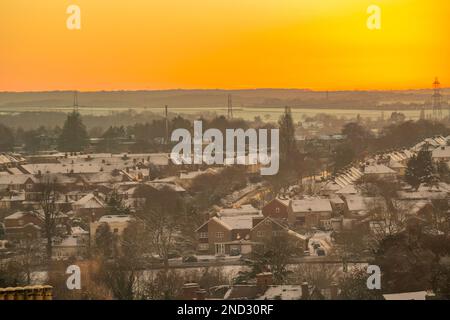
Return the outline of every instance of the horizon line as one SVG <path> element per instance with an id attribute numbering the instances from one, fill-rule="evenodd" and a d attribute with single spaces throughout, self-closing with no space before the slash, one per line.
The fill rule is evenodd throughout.
<path id="1" fill-rule="evenodd" d="M 428 88 L 424 88 L 392 89 L 348 89 L 338 90 L 334 89 L 324 90 L 318 90 L 307 88 L 273 88 L 269 87 L 253 88 L 230 89 L 224 88 L 181 88 L 159 89 L 112 89 L 90 90 L 64 89 L 42 90 L 26 90 L 22 91 L 6 90 L 0 90 L 0 94 L 9 93 L 68 93 L 72 92 L 85 93 L 104 93 L 127 92 L 152 92 L 175 91 L 248 91 L 269 90 L 302 91 L 315 93 L 350 92 L 384 92 L 407 91 L 415 91 L 434 90 L 431 86 Z M 450 87 L 442 87 L 441 90 L 448 90 Z"/>

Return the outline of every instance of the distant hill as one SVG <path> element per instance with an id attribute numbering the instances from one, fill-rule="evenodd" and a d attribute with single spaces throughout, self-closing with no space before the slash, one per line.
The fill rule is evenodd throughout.
<path id="1" fill-rule="evenodd" d="M 115 108 L 160 108 L 165 105 L 176 108 L 191 107 L 227 107 L 227 95 L 231 93 L 234 107 L 282 107 L 288 105 L 292 107 L 313 108 L 372 108 L 387 104 L 422 104 L 431 101 L 432 90 L 378 91 L 353 91 L 323 92 L 299 89 L 263 89 L 241 90 L 167 90 L 145 91 L 116 91 L 82 92 L 78 93 L 79 106 Z M 19 112 L 21 107 L 30 107 L 55 108 L 73 106 L 73 92 L 67 91 L 55 91 L 53 92 L 0 92 L 0 108 L 17 109 Z M 450 96 L 450 89 L 444 89 L 443 92 L 446 96 Z"/>

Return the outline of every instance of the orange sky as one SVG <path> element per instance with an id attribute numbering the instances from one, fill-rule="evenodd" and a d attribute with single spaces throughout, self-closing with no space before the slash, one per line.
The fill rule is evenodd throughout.
<path id="1" fill-rule="evenodd" d="M 370 89 L 400 89 L 429 87 L 435 76 L 439 76 L 443 85 L 450 86 L 450 1 L 444 0 L 172 0 L 0 0 L 0 91 L 160 89 L 177 88 L 308 88 L 318 90 Z M 378 4 L 382 10 L 382 29 L 374 32 L 366 28 L 367 8 L 370 4 Z M 82 29 L 73 31 L 66 28 L 66 9 L 72 3 L 81 7 Z"/>

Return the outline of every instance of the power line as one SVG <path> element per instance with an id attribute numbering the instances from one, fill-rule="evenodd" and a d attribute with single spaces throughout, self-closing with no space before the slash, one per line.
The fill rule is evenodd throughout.
<path id="1" fill-rule="evenodd" d="M 438 79 L 438 77 L 436 77 L 434 82 L 433 83 L 433 91 L 432 102 L 433 114 L 434 120 L 441 120 L 442 118 L 442 97 L 440 83 Z"/>
<path id="2" fill-rule="evenodd" d="M 231 94 L 228 94 L 228 119 L 232 119 L 233 117 L 233 113 L 232 98 Z"/>

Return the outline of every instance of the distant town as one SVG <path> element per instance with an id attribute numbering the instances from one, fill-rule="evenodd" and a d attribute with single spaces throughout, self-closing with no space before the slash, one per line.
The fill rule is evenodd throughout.
<path id="1" fill-rule="evenodd" d="M 153 109 L 140 112 L 126 111 L 100 116 L 81 114 L 76 92 L 71 112 L 63 115 L 55 111 L 44 125 L 33 121 L 29 111 L 4 115 L 0 125 L 0 299 L 149 299 L 226 300 L 241 299 L 274 300 L 344 300 L 349 299 L 422 300 L 450 298 L 450 119 L 435 101 L 430 112 L 422 110 L 418 118 L 411 120 L 401 111 L 383 112 L 375 119 L 356 115 L 346 118 L 320 112 L 294 120 L 291 107 L 279 108 L 279 118 L 264 117 L 264 112 L 250 120 L 234 116 L 231 94 L 223 115 L 211 113 L 189 114 L 175 113 L 168 107 L 155 114 Z M 202 119 L 204 129 L 215 128 L 224 133 L 226 129 L 280 129 L 280 168 L 278 174 L 266 177 L 260 174 L 262 164 L 234 161 L 221 164 L 174 164 L 169 157 L 175 143 L 169 139 L 172 131 L 181 128 L 193 132 L 193 122 Z M 72 288 L 67 283 L 69 266 L 82 275 Z M 370 276 L 377 277 L 381 283 L 369 286 Z M 378 275 L 367 271 L 375 265 Z M 249 158 L 251 150 L 247 149 L 244 158 Z"/>

